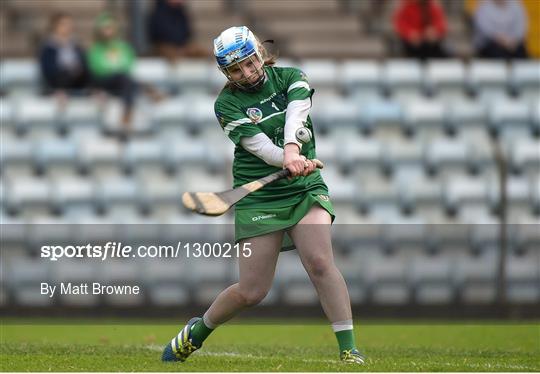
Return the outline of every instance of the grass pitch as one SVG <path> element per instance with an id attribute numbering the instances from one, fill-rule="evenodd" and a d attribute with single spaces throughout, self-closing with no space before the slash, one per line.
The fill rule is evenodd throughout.
<path id="1" fill-rule="evenodd" d="M 362 366 L 341 363 L 338 359 L 337 343 L 330 327 L 324 322 L 300 325 L 279 321 L 271 323 L 230 324 L 221 327 L 210 336 L 201 350 L 196 352 L 184 363 L 161 363 L 161 348 L 176 334 L 184 321 L 171 325 L 149 320 L 125 323 L 102 322 L 95 320 L 61 323 L 47 321 L 11 319 L 2 321 L 0 355 L 1 371 L 99 371 L 116 372 L 141 371 L 356 371 L 540 371 L 540 324 L 477 323 L 473 322 L 443 324 L 439 323 L 425 324 L 373 322 L 363 323 L 357 320 L 356 337 L 359 347 L 368 357 L 368 365 Z"/>

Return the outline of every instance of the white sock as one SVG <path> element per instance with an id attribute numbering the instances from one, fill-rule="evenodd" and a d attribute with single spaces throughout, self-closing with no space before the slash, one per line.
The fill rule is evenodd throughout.
<path id="1" fill-rule="evenodd" d="M 220 324 L 216 324 L 211 321 L 210 320 L 207 314 L 209 312 L 206 312 L 203 316 L 203 322 L 208 328 L 213 329 L 217 328 L 219 325 Z"/>
<path id="2" fill-rule="evenodd" d="M 340 321 L 332 323 L 332 328 L 335 334 L 335 332 L 336 332 L 348 330 L 353 330 L 353 320 L 351 319 L 348 320 Z"/>

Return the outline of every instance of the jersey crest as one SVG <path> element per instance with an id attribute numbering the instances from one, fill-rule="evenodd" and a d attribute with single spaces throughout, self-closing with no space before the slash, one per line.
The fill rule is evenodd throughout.
<path id="1" fill-rule="evenodd" d="M 247 115 L 253 123 L 257 123 L 261 120 L 263 115 L 261 109 L 257 108 L 248 108 L 246 112 Z"/>

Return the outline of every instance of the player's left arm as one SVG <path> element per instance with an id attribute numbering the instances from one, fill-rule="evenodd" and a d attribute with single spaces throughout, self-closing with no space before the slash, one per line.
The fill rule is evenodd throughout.
<path id="1" fill-rule="evenodd" d="M 315 165 L 311 162 L 300 156 L 302 145 L 296 137 L 296 132 L 299 128 L 304 127 L 311 107 L 311 98 L 313 91 L 310 87 L 305 74 L 300 70 L 291 68 L 287 81 L 287 101 L 288 101 L 284 131 L 284 157 L 283 166 L 290 170 L 293 176 L 302 175 L 307 175 L 315 169 Z"/>

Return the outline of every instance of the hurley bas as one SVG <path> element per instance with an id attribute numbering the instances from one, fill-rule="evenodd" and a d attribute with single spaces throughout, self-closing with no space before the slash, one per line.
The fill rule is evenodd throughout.
<path id="1" fill-rule="evenodd" d="M 52 285 L 48 283 L 41 283 L 40 290 L 41 295 L 47 295 L 53 298 L 58 290 L 60 295 L 136 295 L 140 294 L 140 286 L 122 285 L 104 285 L 98 282 L 88 283 L 82 283 L 62 282 L 58 285 Z"/>

